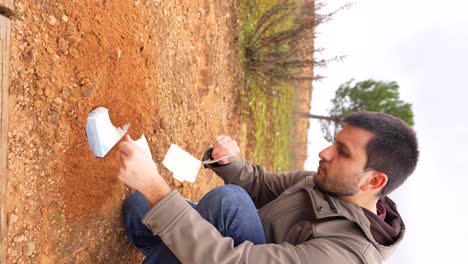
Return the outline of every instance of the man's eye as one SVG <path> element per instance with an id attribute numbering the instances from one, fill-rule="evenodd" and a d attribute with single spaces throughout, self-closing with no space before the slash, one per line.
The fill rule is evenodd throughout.
<path id="1" fill-rule="evenodd" d="M 343 149 L 338 149 L 338 154 L 341 156 L 345 157 L 349 157 L 349 154 L 342 150 Z"/>

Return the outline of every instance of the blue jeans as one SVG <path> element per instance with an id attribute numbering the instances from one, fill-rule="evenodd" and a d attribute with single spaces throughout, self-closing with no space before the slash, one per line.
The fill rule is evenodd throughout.
<path id="1" fill-rule="evenodd" d="M 192 206 L 203 218 L 209 222 L 219 231 L 222 236 L 232 238 L 236 246 L 247 240 L 255 244 L 265 244 L 266 242 L 263 226 L 254 204 L 247 192 L 240 187 L 235 185 L 225 185 L 216 188 L 207 193 L 198 204 L 189 202 Z M 159 237 L 154 235 L 142 222 L 143 217 L 151 208 L 141 193 L 136 192 L 130 195 L 125 201 L 123 207 L 123 220 L 129 241 L 146 256 L 144 263 L 181 263 L 177 258 L 164 243 Z"/>

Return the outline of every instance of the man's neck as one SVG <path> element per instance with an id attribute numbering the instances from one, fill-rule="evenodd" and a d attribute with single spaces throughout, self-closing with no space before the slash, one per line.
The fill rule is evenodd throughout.
<path id="1" fill-rule="evenodd" d="M 377 214 L 377 203 L 379 199 L 377 198 L 362 197 L 357 195 L 352 195 L 354 196 L 339 197 L 338 199 L 342 200 L 346 202 L 353 203 L 374 213 Z"/>

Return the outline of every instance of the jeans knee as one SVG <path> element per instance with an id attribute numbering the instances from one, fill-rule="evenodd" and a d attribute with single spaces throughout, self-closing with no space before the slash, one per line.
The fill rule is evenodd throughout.
<path id="1" fill-rule="evenodd" d="M 244 196 L 248 196 L 247 192 L 241 187 L 237 185 L 229 184 L 221 186 L 220 186 L 212 190 L 213 195 L 222 197 L 223 198 L 236 198 Z"/>
<path id="2" fill-rule="evenodd" d="M 145 198 L 141 193 L 137 192 L 135 192 L 128 196 L 125 200 L 122 209 L 122 213 L 124 218 L 131 215 L 138 215 L 143 213 L 148 210 L 149 210 L 149 206 Z"/>
<path id="3" fill-rule="evenodd" d="M 202 200 L 211 204 L 215 203 L 230 204 L 230 203 L 234 204 L 238 204 L 246 199 L 250 200 L 250 197 L 246 191 L 242 187 L 231 184 L 227 184 L 229 185 L 224 185 L 213 189 L 204 196 Z"/>

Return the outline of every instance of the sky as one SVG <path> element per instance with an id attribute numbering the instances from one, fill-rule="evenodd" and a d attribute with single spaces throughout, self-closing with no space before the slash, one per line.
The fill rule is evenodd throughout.
<path id="1" fill-rule="evenodd" d="M 326 115 L 331 105 L 330 101 L 339 85 L 352 78 L 359 80 L 372 79 L 384 81 L 396 81 L 400 86 L 400 98 L 412 104 L 415 117 L 415 129 L 418 137 L 420 157 L 416 170 L 403 186 L 389 195 L 397 204 L 407 229 L 405 238 L 395 253 L 386 263 L 405 263 L 418 264 L 437 263 L 468 264 L 468 255 L 465 250 L 468 233 L 468 210 L 466 206 L 468 200 L 464 192 L 468 189 L 468 174 L 463 165 L 467 162 L 468 140 L 468 125 L 466 116 L 468 101 L 468 15 L 468 2 L 460 0 L 435 1 L 431 0 L 394 1 L 358 0 L 347 10 L 338 13 L 332 21 L 318 27 L 315 46 L 325 48 L 325 52 L 317 56 L 328 58 L 338 55 L 346 55 L 345 61 L 333 63 L 322 69 L 316 69 L 316 73 L 328 76 L 323 82 L 314 82 L 311 106 L 311 114 Z M 323 139 L 319 122 L 311 120 L 308 136 L 308 157 L 304 167 L 309 170 L 316 170 L 318 165 L 318 152 L 329 144 Z M 336 0 L 328 2 L 325 11 L 335 9 L 349 1 Z"/>

